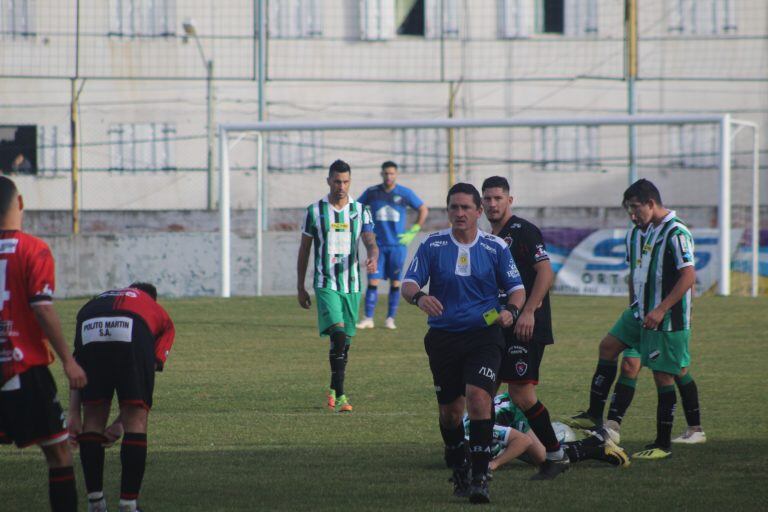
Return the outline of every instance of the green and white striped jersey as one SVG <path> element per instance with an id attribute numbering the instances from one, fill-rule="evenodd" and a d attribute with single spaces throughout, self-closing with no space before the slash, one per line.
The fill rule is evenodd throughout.
<path id="1" fill-rule="evenodd" d="M 627 256 L 639 315 L 641 319 L 660 304 L 671 291 L 680 276 L 680 270 L 685 267 L 694 265 L 694 245 L 692 236 L 686 225 L 676 216 L 676 212 L 670 211 L 658 226 L 649 226 L 644 233 L 639 227 L 635 227 L 627 233 Z M 682 298 L 667 311 L 658 329 L 664 331 L 678 331 L 690 328 L 692 290 L 690 288 Z"/>
<path id="2" fill-rule="evenodd" d="M 326 288 L 345 293 L 361 291 L 358 257 L 358 243 L 362 232 L 373 232 L 373 222 L 369 208 L 349 197 L 349 202 L 340 210 L 335 209 L 329 202 L 327 196 L 308 206 L 302 227 L 302 234 L 313 238 L 315 259 L 314 288 Z"/>

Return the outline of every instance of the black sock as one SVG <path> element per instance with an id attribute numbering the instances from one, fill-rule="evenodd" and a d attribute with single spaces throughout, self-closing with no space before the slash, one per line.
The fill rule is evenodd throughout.
<path id="1" fill-rule="evenodd" d="M 566 454 L 571 462 L 577 462 L 589 459 L 597 458 L 602 454 L 603 450 L 602 444 L 604 441 L 595 436 L 591 436 L 585 439 L 573 442 L 567 442 L 562 445 Z"/>
<path id="2" fill-rule="evenodd" d="M 127 500 L 134 500 L 138 498 L 144 474 L 146 464 L 147 448 L 147 433 L 125 433 L 123 439 L 121 447 L 121 463 L 122 467 L 121 482 L 121 490 L 120 499 Z"/>
<path id="3" fill-rule="evenodd" d="M 614 393 L 612 397 L 607 419 L 615 421 L 620 424 L 625 414 L 633 399 L 635 391 L 636 379 L 632 379 L 624 376 L 620 376 L 618 381 L 614 388 Z"/>
<path id="4" fill-rule="evenodd" d="M 103 491 L 103 479 L 105 452 L 103 444 L 107 439 L 104 435 L 94 432 L 86 432 L 78 435 L 78 441 L 80 449 L 80 458 L 85 480 L 86 489 L 89 494 Z"/>
<path id="5" fill-rule="evenodd" d="M 454 427 L 446 427 L 440 424 L 440 430 L 445 446 L 445 461 L 447 466 L 452 469 L 458 469 L 464 467 L 466 463 L 465 436 L 463 422 Z"/>
<path id="6" fill-rule="evenodd" d="M 618 365 L 618 361 L 612 361 L 600 359 L 593 377 L 590 392 L 590 404 L 587 413 L 594 418 L 602 420 L 605 404 L 617 372 Z"/>
<path id="7" fill-rule="evenodd" d="M 344 394 L 344 376 L 345 372 L 344 355 L 344 349 L 346 341 L 346 334 L 342 328 L 338 328 L 330 333 L 331 345 L 329 353 L 329 358 L 331 370 L 331 388 L 335 390 L 337 398 Z"/>
<path id="8" fill-rule="evenodd" d="M 688 426 L 700 426 L 701 424 L 698 391 L 696 383 L 690 373 L 688 373 L 682 377 L 675 379 L 679 390 L 686 419 Z"/>
<path id="9" fill-rule="evenodd" d="M 77 492 L 76 488 L 74 470 L 72 466 L 55 468 L 49 468 L 49 496 L 52 512 L 77 512 Z"/>
<path id="10" fill-rule="evenodd" d="M 654 443 L 658 446 L 665 449 L 669 449 L 671 445 L 671 434 L 674 417 L 674 413 L 677 399 L 674 385 L 658 387 L 657 424 L 657 437 Z"/>
<path id="11" fill-rule="evenodd" d="M 546 407 L 538 400 L 531 408 L 524 412 L 525 415 L 531 428 L 544 446 L 547 452 L 556 452 L 560 450 L 560 444 L 556 437 L 550 421 L 550 416 Z"/>
<path id="12" fill-rule="evenodd" d="M 482 475 L 487 475 L 488 471 L 488 467 L 491 457 L 491 447 L 493 435 L 493 422 L 489 419 L 483 420 L 470 420 L 470 455 L 471 459 L 473 480 L 479 480 Z"/>

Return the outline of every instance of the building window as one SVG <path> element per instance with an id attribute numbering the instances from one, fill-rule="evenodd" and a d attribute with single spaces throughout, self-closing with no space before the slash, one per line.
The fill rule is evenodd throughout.
<path id="1" fill-rule="evenodd" d="M 459 20 L 460 0 L 396 0 L 395 19 L 398 34 L 424 37 L 428 39 L 459 38 Z"/>
<path id="2" fill-rule="evenodd" d="M 498 32 L 499 38 L 504 39 L 526 38 L 530 37 L 534 26 L 534 0 L 498 0 Z"/>
<path id="3" fill-rule="evenodd" d="M 268 24 L 270 37 L 281 39 L 312 38 L 322 37 L 322 17 L 321 0 L 280 0 L 269 2 L 269 17 Z"/>
<path id="4" fill-rule="evenodd" d="M 719 140 L 717 127 L 704 125 L 679 125 L 669 127 L 669 141 L 670 165 L 674 167 L 693 168 L 715 168 L 719 166 Z"/>
<path id="5" fill-rule="evenodd" d="M 599 127 L 591 127 L 579 126 L 573 127 L 566 126 L 562 127 L 546 127 L 533 129 L 533 164 L 535 169 L 565 171 L 594 170 L 599 169 Z"/>
<path id="6" fill-rule="evenodd" d="M 447 144 L 446 129 L 403 129 L 396 132 L 393 151 L 402 173 L 427 173 L 444 172 L 448 165 L 447 156 Z"/>
<path id="7" fill-rule="evenodd" d="M 300 131 L 296 132 L 274 132 L 269 135 L 268 148 L 268 171 L 283 172 L 305 171 L 324 168 L 323 160 L 323 133 L 316 131 Z"/>
<path id="8" fill-rule="evenodd" d="M 395 34 L 395 0 L 360 0 L 360 38 L 364 40 L 374 41 L 379 40 L 388 40 L 393 38 Z"/>
<path id="9" fill-rule="evenodd" d="M 150 37 L 166 37 L 176 35 L 176 9 L 175 0 L 110 0 L 110 27 L 109 34 L 114 36 L 129 37 L 141 36 Z"/>
<path id="10" fill-rule="evenodd" d="M 34 0 L 0 0 L 0 31 L 3 35 L 18 36 L 30 36 L 34 35 L 34 24 L 35 20 L 34 5 Z"/>
<path id="11" fill-rule="evenodd" d="M 736 16 L 736 0 L 668 0 L 669 27 L 668 32 L 681 35 L 710 35 L 734 33 L 738 31 Z"/>
<path id="12" fill-rule="evenodd" d="M 560 34 L 568 36 L 583 36 L 598 33 L 598 0 L 536 0 L 535 13 L 535 24 L 537 33 L 550 34 Z M 527 19 L 529 10 L 533 8 L 530 1 L 522 0 L 510 0 L 502 3 L 513 4 L 506 10 L 513 11 L 518 15 Z M 513 18 L 514 23 L 518 24 L 522 22 Z"/>
<path id="13" fill-rule="evenodd" d="M 40 172 L 56 172 L 71 169 L 70 148 L 70 131 L 68 126 L 48 125 L 38 125 L 37 130 L 37 164 Z"/>
<path id="14" fill-rule="evenodd" d="M 122 171 L 133 170 L 172 170 L 176 168 L 174 151 L 176 130 L 175 125 L 167 123 L 151 123 L 147 124 L 112 124 L 109 129 L 110 147 L 110 170 Z"/>

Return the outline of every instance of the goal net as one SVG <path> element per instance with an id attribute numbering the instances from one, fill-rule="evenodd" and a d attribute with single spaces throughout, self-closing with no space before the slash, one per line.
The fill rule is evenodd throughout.
<path id="1" fill-rule="evenodd" d="M 495 174 L 509 179 L 515 214 L 541 227 L 557 276 L 554 290 L 558 293 L 597 295 L 627 295 L 623 240 L 629 220 L 621 205 L 622 194 L 633 177 L 649 179 L 659 187 L 664 205 L 676 212 L 692 229 L 696 247 L 697 293 L 754 295 L 765 289 L 768 267 L 759 255 L 768 237 L 759 227 L 760 197 L 757 126 L 725 115 L 640 115 L 578 118 L 455 119 L 305 122 L 301 121 L 219 125 L 219 189 L 221 220 L 221 295 L 240 294 L 245 280 L 254 279 L 256 295 L 294 293 L 298 231 L 305 207 L 329 192 L 325 180 L 329 163 L 340 158 L 352 166 L 351 197 L 358 197 L 367 187 L 378 184 L 381 163 L 390 159 L 399 165 L 398 183 L 411 188 L 431 209 L 424 232 L 448 227 L 444 198 L 450 185 L 461 180 L 480 188 L 484 179 Z M 629 144 L 630 126 L 635 126 L 634 144 Z"/>

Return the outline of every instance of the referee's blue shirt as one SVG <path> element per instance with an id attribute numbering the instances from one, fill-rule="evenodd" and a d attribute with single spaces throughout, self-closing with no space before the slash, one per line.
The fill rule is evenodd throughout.
<path id="1" fill-rule="evenodd" d="M 432 328 L 450 331 L 469 331 L 487 326 L 483 314 L 491 310 L 498 310 L 498 293 L 500 289 L 508 294 L 524 287 L 518 270 L 505 241 L 491 234 L 479 231 L 474 241 L 464 245 L 453 238 L 450 228 L 429 235 L 421 244 L 408 269 L 403 282 L 414 282 L 421 288 L 429 282 L 429 293 L 440 301 L 444 309 L 442 315 L 428 318 L 428 323 Z"/>
<path id="2" fill-rule="evenodd" d="M 424 202 L 410 189 L 396 184 L 392 191 L 386 191 L 382 183 L 368 188 L 358 197 L 358 201 L 369 206 L 374 217 L 374 230 L 378 246 L 399 245 L 398 235 L 404 233 L 407 216 L 407 206 L 417 210 Z"/>

